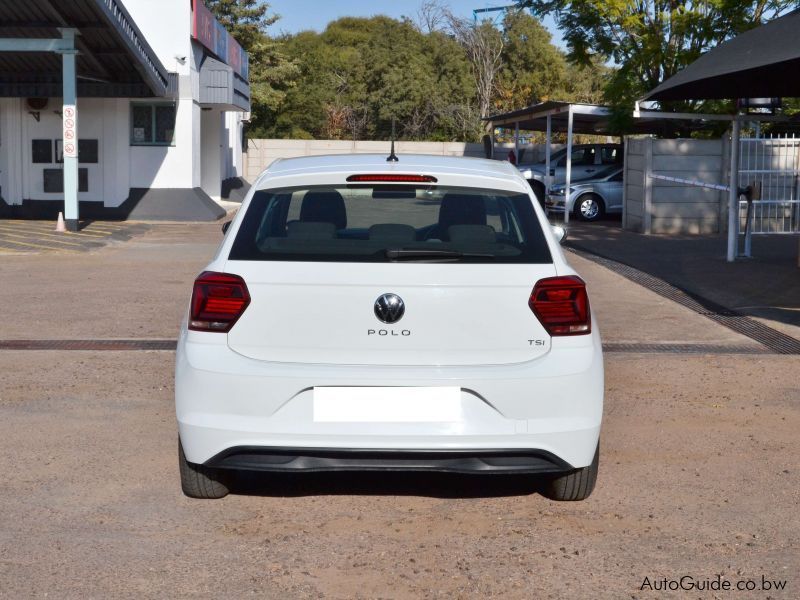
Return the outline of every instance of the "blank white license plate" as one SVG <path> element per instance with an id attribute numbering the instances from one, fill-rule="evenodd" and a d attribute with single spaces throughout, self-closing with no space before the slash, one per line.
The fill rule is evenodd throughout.
<path id="1" fill-rule="evenodd" d="M 461 420 L 461 388 L 449 387 L 314 387 L 313 392 L 313 413 L 315 422 L 452 422 Z"/>

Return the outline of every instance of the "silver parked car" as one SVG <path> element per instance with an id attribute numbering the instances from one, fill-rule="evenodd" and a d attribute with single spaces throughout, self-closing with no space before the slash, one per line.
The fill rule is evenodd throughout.
<path id="1" fill-rule="evenodd" d="M 624 158 L 624 148 L 622 144 L 597 143 L 573 145 L 572 152 L 571 181 L 597 177 L 600 172 L 612 167 L 622 167 Z M 545 200 L 545 177 L 546 169 L 545 160 L 538 163 L 519 164 L 518 168 L 531 186 L 542 204 Z M 551 159 L 551 186 L 562 184 L 566 181 L 566 147 L 552 154 Z"/>
<path id="2" fill-rule="evenodd" d="M 565 188 L 564 184 L 552 186 L 546 200 L 546 208 L 548 212 L 563 213 L 565 204 L 565 195 L 567 209 L 583 220 L 590 221 L 595 221 L 610 213 L 622 213 L 623 179 L 623 166 L 613 166 L 602 171 L 593 177 L 571 182 L 569 194 L 565 194 Z"/>

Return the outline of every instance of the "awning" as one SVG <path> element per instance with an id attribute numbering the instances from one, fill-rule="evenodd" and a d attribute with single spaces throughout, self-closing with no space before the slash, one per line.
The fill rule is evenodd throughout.
<path id="1" fill-rule="evenodd" d="M 800 45 L 796 42 L 800 29 L 800 11 L 795 11 L 742 34 L 710 50 L 688 66 L 644 96 L 641 100 L 670 100 L 731 99 L 761 97 L 800 97 L 800 79 L 796 75 L 800 66 Z"/>
<path id="2" fill-rule="evenodd" d="M 0 0 L 0 38 L 60 38 L 59 28 L 76 28 L 78 95 L 86 97 L 133 97 L 168 96 L 171 89 L 169 75 L 125 8 L 120 0 L 73 0 L 65 1 L 43 0 Z M 61 73 L 62 69 L 61 56 L 52 52 L 0 52 L 0 97 L 57 97 L 62 95 Z"/>
<path id="3" fill-rule="evenodd" d="M 231 66 L 209 56 L 204 56 L 199 73 L 200 79 L 199 104 L 204 107 L 211 107 L 234 111 L 250 112 L 250 89 L 248 83 L 236 74 Z"/>

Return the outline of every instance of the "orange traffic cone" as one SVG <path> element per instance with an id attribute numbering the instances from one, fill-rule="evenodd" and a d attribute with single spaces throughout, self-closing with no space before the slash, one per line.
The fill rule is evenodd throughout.
<path id="1" fill-rule="evenodd" d="M 57 232 L 62 232 L 62 233 L 66 232 L 65 221 L 64 223 L 63 213 L 59 211 L 57 223 L 55 230 Z"/>

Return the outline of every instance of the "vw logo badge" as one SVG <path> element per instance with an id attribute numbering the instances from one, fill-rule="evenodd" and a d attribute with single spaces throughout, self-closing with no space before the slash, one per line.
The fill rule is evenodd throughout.
<path id="1" fill-rule="evenodd" d="M 382 295 L 375 301 L 374 308 L 374 312 L 377 318 L 382 322 L 388 324 L 394 323 L 400 320 L 404 316 L 405 306 L 403 300 L 395 294 L 388 293 Z"/>

